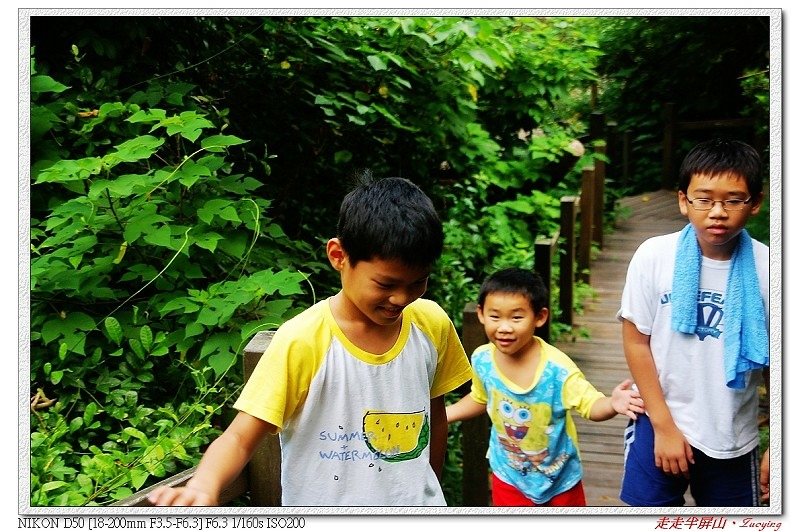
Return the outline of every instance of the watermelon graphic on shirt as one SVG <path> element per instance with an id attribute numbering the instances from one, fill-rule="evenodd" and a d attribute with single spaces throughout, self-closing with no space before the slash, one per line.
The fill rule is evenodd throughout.
<path id="1" fill-rule="evenodd" d="M 425 411 L 420 411 L 409 413 L 389 412 L 368 410 L 364 416 L 362 425 L 366 443 L 369 449 L 379 455 L 381 459 L 387 462 L 395 462 L 409 460 L 419 457 L 429 442 L 430 432 L 429 418 Z"/>

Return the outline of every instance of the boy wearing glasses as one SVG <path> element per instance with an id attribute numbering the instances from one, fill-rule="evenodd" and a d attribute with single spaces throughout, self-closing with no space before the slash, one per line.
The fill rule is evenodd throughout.
<path id="1" fill-rule="evenodd" d="M 623 323 L 623 343 L 627 363 L 644 402 L 646 413 L 630 423 L 625 433 L 625 464 L 620 498 L 632 506 L 683 506 L 687 487 L 699 506 L 757 506 L 769 497 L 769 453 L 767 448 L 759 466 L 758 405 L 759 372 L 767 382 L 769 361 L 768 327 L 769 247 L 750 238 L 744 227 L 751 216 L 757 214 L 762 204 L 762 164 L 755 149 L 739 141 L 716 139 L 696 145 L 686 156 L 679 171 L 678 203 L 681 212 L 690 222 L 681 232 L 651 238 L 641 245 L 631 260 L 617 318 Z"/>

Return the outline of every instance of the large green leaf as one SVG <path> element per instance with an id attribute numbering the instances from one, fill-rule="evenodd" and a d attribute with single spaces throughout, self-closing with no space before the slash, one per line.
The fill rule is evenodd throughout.
<path id="1" fill-rule="evenodd" d="M 215 135 L 204 138 L 201 142 L 202 147 L 210 151 L 217 151 L 213 148 L 231 147 L 230 146 L 245 144 L 247 141 L 231 135 Z"/>
<path id="2" fill-rule="evenodd" d="M 35 75 L 30 78 L 30 91 L 33 93 L 39 93 L 52 92 L 59 93 L 70 88 L 65 85 L 56 81 L 48 75 Z"/>
<path id="3" fill-rule="evenodd" d="M 44 183 L 48 182 L 61 183 L 72 181 L 83 180 L 99 173 L 103 167 L 103 159 L 92 157 L 75 160 L 62 160 L 55 163 L 48 168 L 41 170 L 34 180 L 36 184 Z"/>
<path id="4" fill-rule="evenodd" d="M 146 135 L 128 140 L 116 146 L 116 151 L 104 157 L 103 158 L 103 163 L 112 167 L 122 162 L 133 162 L 149 158 L 155 154 L 164 142 L 164 138 L 159 138 L 149 135 Z"/>

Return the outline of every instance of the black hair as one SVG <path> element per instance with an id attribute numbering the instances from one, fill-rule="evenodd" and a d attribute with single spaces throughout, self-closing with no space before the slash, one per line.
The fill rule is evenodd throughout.
<path id="1" fill-rule="evenodd" d="M 686 193 L 690 182 L 693 175 L 704 175 L 713 176 L 731 173 L 745 178 L 750 194 L 754 197 L 760 196 L 763 188 L 762 163 L 757 151 L 752 146 L 740 141 L 719 138 L 715 138 L 701 143 L 692 148 L 683 161 L 680 167 L 678 177 L 678 186 L 680 191 Z"/>
<path id="2" fill-rule="evenodd" d="M 518 268 L 507 268 L 494 273 L 485 279 L 481 286 L 478 297 L 478 305 L 483 307 L 487 296 L 493 293 L 523 294 L 528 300 L 534 313 L 538 313 L 542 309 L 549 306 L 549 290 L 540 274 L 533 270 Z"/>
<path id="3" fill-rule="evenodd" d="M 363 170 L 356 177 L 359 184 L 342 200 L 337 228 L 337 236 L 352 265 L 360 261 L 374 258 L 397 259 L 410 266 L 431 266 L 442 255 L 444 239 L 442 224 L 431 200 L 418 186 L 406 179 L 395 177 L 373 180 L 370 170 Z"/>

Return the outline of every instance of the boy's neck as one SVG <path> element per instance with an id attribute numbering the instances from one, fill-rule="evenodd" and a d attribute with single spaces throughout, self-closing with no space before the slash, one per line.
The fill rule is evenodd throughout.
<path id="1" fill-rule="evenodd" d="M 729 241 L 722 245 L 717 246 L 705 244 L 705 246 L 702 241 L 699 241 L 701 254 L 703 257 L 718 261 L 730 261 L 740 241 L 741 233 Z"/>
<path id="2" fill-rule="evenodd" d="M 379 355 L 388 352 L 396 343 L 402 328 L 402 317 L 390 325 L 380 325 L 371 320 L 348 301 L 341 291 L 330 299 L 329 306 L 334 319 L 342 332 L 351 343 L 360 349 L 371 354 Z"/>
<path id="3" fill-rule="evenodd" d="M 525 349 L 512 356 L 503 353 L 495 348 L 495 360 L 501 372 L 510 380 L 522 388 L 526 388 L 532 385 L 536 376 L 537 370 L 541 360 L 541 354 L 542 348 L 538 339 L 533 335 L 531 341 Z"/>

